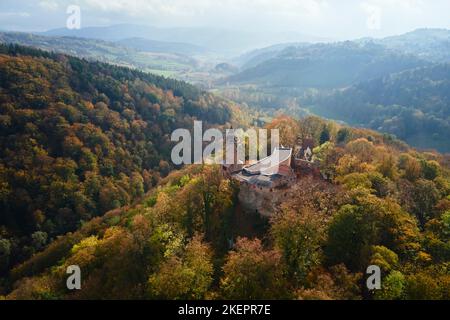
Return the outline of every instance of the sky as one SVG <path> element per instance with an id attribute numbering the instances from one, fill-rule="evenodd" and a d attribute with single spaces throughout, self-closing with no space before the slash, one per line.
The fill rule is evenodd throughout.
<path id="1" fill-rule="evenodd" d="M 45 31 L 51 29 L 65 27 L 68 18 L 67 9 L 70 5 L 80 6 L 81 14 L 81 27 L 110 25 L 127 23 L 140 24 L 162 27 L 211 27 L 236 30 L 259 31 L 294 32 L 331 39 L 353 39 L 367 36 L 380 37 L 404 33 L 419 28 L 450 28 L 450 0 L 445 0 L 0 0 L 0 30 L 31 31 Z"/>

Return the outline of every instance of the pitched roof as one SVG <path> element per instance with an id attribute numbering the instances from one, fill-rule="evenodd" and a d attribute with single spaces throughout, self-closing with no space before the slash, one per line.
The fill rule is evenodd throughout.
<path id="1" fill-rule="evenodd" d="M 244 170 L 245 173 L 251 175 L 268 175 L 268 176 L 272 175 L 277 174 L 281 163 L 289 159 L 292 155 L 292 148 L 276 148 L 271 156 L 265 158 L 252 165 L 245 167 Z"/>

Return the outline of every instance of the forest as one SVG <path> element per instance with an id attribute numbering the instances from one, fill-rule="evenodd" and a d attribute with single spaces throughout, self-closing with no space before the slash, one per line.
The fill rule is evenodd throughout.
<path id="1" fill-rule="evenodd" d="M 27 259 L 44 248 L 58 236 L 75 230 L 86 222 L 109 211 L 132 203 L 141 197 L 173 169 L 170 160 L 171 145 L 170 135 L 175 128 L 192 128 L 193 119 L 199 119 L 210 125 L 224 125 L 232 120 L 232 105 L 226 101 L 202 92 L 189 84 L 98 62 L 91 62 L 59 54 L 53 54 L 29 48 L 11 45 L 0 47 L 0 265 L 0 277 L 5 276 L 12 266 Z"/>
<path id="2" fill-rule="evenodd" d="M 192 126 L 193 119 L 201 119 L 211 126 L 222 128 L 247 122 L 249 114 L 231 102 L 201 91 L 187 84 L 123 68 L 17 46 L 0 46 L 1 147 L 0 152 L 0 264 L 1 270 L 0 299 L 189 299 L 395 300 L 410 299 L 449 300 L 450 293 L 450 157 L 436 152 L 417 151 L 391 135 L 347 126 L 315 117 L 296 119 L 283 115 L 270 120 L 264 127 L 279 130 L 282 145 L 293 145 L 298 138 L 312 137 L 316 146 L 314 153 L 327 179 L 307 174 L 300 176 L 293 191 L 286 190 L 286 199 L 269 219 L 244 211 L 238 200 L 240 185 L 222 174 L 221 166 L 195 165 L 176 168 L 170 165 L 170 131 L 175 128 Z M 380 265 L 383 279 L 382 290 L 369 291 L 365 284 L 367 265 Z M 83 290 L 69 291 L 66 286 L 67 266 L 78 265 L 83 273 Z"/>
<path id="3" fill-rule="evenodd" d="M 393 134 L 412 145 L 424 149 L 436 149 L 447 153 L 450 149 L 450 143 L 448 137 L 450 131 L 449 110 L 448 105 L 450 101 L 450 64 L 438 64 L 430 67 L 424 67 L 392 74 L 384 77 L 363 81 L 343 90 L 336 90 L 329 94 L 323 94 L 311 99 L 310 103 L 315 106 L 310 109 L 318 114 L 325 115 L 334 119 L 342 120 L 353 125 L 358 125 Z"/>
<path id="4" fill-rule="evenodd" d="M 342 121 L 351 126 L 358 126 L 392 134 L 414 147 L 424 150 L 436 149 L 441 152 L 450 152 L 450 146 L 448 136 L 450 131 L 449 112 L 449 82 L 450 76 L 449 61 L 450 32 L 446 29 L 418 29 L 409 33 L 383 38 L 365 38 L 348 41 L 323 43 L 302 43 L 280 44 L 247 53 L 235 61 L 242 67 L 239 72 L 217 82 L 218 90 L 226 97 L 247 103 L 252 107 L 275 114 L 282 112 L 295 117 L 302 117 L 306 114 L 313 114 L 338 121 Z"/>
<path id="5" fill-rule="evenodd" d="M 194 53 L 190 54 L 183 52 L 189 49 L 184 46 L 176 44 L 168 44 L 157 42 L 150 42 L 148 45 L 143 39 L 125 39 L 119 42 L 105 41 L 97 39 L 93 39 L 70 37 L 53 37 L 37 34 L 13 32 L 0 32 L 0 43 L 7 44 L 15 44 L 25 46 L 29 46 L 51 52 L 55 52 L 72 55 L 94 61 L 98 61 L 138 69 L 142 71 L 160 74 L 169 74 L 174 77 L 181 78 L 186 78 L 190 72 L 201 69 L 199 65 L 199 61 L 193 57 Z"/>

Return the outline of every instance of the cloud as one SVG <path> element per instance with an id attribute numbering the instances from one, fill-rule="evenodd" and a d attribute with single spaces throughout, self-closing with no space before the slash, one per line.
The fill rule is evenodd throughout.
<path id="1" fill-rule="evenodd" d="M 313 0 L 282 0 L 278 1 L 266 0 L 255 0 L 247 2 L 245 6 L 249 7 L 249 9 L 260 10 L 271 10 L 269 12 L 280 14 L 294 15 L 309 16 L 318 16 L 322 14 L 323 10 L 329 7 L 328 3 L 327 1 Z M 236 5 L 241 4 L 241 1 L 234 1 Z"/>
<path id="2" fill-rule="evenodd" d="M 384 8 L 394 8 L 402 10 L 417 10 L 421 8 L 425 4 L 423 0 L 371 0 L 370 2 L 375 5 L 377 5 Z"/>
<path id="3" fill-rule="evenodd" d="M 361 4 L 361 6 L 372 7 L 376 7 L 383 11 L 388 11 L 394 13 L 402 13 L 403 15 L 408 14 L 418 14 L 422 12 L 426 6 L 423 0 L 367 0 Z"/>
<path id="4" fill-rule="evenodd" d="M 29 17 L 31 16 L 30 13 L 26 12 L 0 12 L 0 17 L 8 18 L 11 17 Z"/>
<path id="5" fill-rule="evenodd" d="M 402 33 L 423 27 L 450 28 L 450 0 L 275 0 L 0 0 L 0 28 L 10 29 L 18 25 L 31 30 L 64 27 L 66 7 L 72 4 L 81 6 L 84 24 L 90 26 L 128 23 L 152 25 L 162 27 L 194 27 L 203 26 L 215 28 L 258 31 L 262 32 L 273 31 L 282 33 L 292 31 L 330 38 L 345 39 L 366 36 L 382 36 Z"/>
<path id="6" fill-rule="evenodd" d="M 308 16 L 317 16 L 321 14 L 322 10 L 328 7 L 328 2 L 324 0 L 249 0 L 245 1 L 239 0 L 226 0 L 220 1 L 198 0 L 113 0 L 106 1 L 101 0 L 84 0 L 83 3 L 93 9 L 101 10 L 107 12 L 120 12 L 135 16 L 149 14 L 175 15 L 186 16 L 212 14 L 231 12 L 253 12 L 256 14 L 287 15 Z"/>
<path id="7" fill-rule="evenodd" d="M 46 10 L 51 11 L 57 11 L 55 10 L 59 9 L 59 4 L 54 0 L 43 0 L 39 2 L 39 7 L 40 7 Z"/>
<path id="8" fill-rule="evenodd" d="M 367 17 L 366 21 L 366 25 L 369 30 L 381 30 L 382 10 L 383 9 L 379 6 L 375 5 L 365 2 L 364 1 L 361 5 L 362 10 L 366 13 Z"/>

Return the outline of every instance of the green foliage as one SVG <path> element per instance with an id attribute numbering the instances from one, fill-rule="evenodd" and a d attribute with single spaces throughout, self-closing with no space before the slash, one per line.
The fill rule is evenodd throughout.
<path id="1" fill-rule="evenodd" d="M 31 236 L 33 243 L 34 248 L 35 246 L 36 251 L 38 251 L 44 248 L 47 242 L 48 238 L 48 237 L 47 233 L 40 231 L 34 232 Z"/>
<path id="2" fill-rule="evenodd" d="M 375 299 L 380 300 L 399 300 L 404 298 L 406 283 L 406 278 L 401 272 L 397 271 L 392 271 L 388 276 L 383 279 L 382 289 L 375 292 Z"/>
<path id="3" fill-rule="evenodd" d="M 434 182 L 426 180 L 421 179 L 416 182 L 412 190 L 413 194 L 414 203 L 412 209 L 413 213 L 416 215 L 422 227 L 433 217 L 434 213 L 434 209 L 440 197 L 439 191 L 438 191 Z"/>
<path id="4" fill-rule="evenodd" d="M 299 284 L 305 283 L 306 278 L 311 270 L 321 264 L 322 256 L 321 247 L 324 241 L 324 222 L 319 219 L 316 213 L 306 211 L 301 213 L 287 212 L 282 213 L 274 218 L 272 224 L 272 234 L 274 238 L 276 246 L 282 254 L 290 279 Z"/>
<path id="5" fill-rule="evenodd" d="M 444 226 L 445 229 L 444 230 L 445 235 L 450 236 L 450 210 L 449 210 L 442 215 L 442 219 Z"/>
<path id="6" fill-rule="evenodd" d="M 423 160 L 421 161 L 422 171 L 425 179 L 429 180 L 433 180 L 439 176 L 440 168 L 440 164 L 435 161 L 427 161 Z"/>
<path id="7" fill-rule="evenodd" d="M 399 264 L 399 260 L 398 255 L 394 252 L 382 246 L 373 246 L 372 249 L 372 255 L 370 260 L 370 264 L 379 266 L 386 274 L 393 270 L 397 268 Z"/>
<path id="8" fill-rule="evenodd" d="M 349 138 L 350 138 L 351 134 L 350 130 L 347 128 L 341 128 L 338 132 L 336 137 L 336 141 L 338 144 L 343 143 L 347 143 Z"/>
<path id="9" fill-rule="evenodd" d="M 357 197 L 355 205 L 346 205 L 342 207 L 334 218 L 329 227 L 328 234 L 328 242 L 325 251 L 329 264 L 333 265 L 343 263 L 352 270 L 362 270 L 367 262 L 371 246 L 381 245 L 391 250 L 404 256 L 412 255 L 417 248 L 418 231 L 414 221 L 395 203 L 390 200 L 383 200 L 366 194 L 365 196 Z"/>
<path id="10" fill-rule="evenodd" d="M 228 299 L 277 299 L 285 297 L 285 282 L 283 278 L 281 256 L 278 251 L 268 251 L 264 250 L 259 240 L 249 240 L 241 237 L 237 242 L 235 251 L 230 252 L 223 268 L 224 275 L 220 286 L 223 298 Z"/>
<path id="11" fill-rule="evenodd" d="M 339 212 L 333 220 L 328 231 L 328 244 L 325 251 L 330 264 L 337 264 L 343 262 L 351 268 L 356 269 L 359 264 L 360 257 L 358 256 L 361 252 L 364 245 L 364 237 L 369 236 L 363 229 L 365 226 L 362 222 L 362 216 L 357 212 L 357 208 L 353 206 L 344 206 Z"/>
<path id="12" fill-rule="evenodd" d="M 421 273 L 407 277 L 406 288 L 406 294 L 408 300 L 436 300 L 441 298 L 440 293 L 440 289 L 437 281 L 430 276 L 424 273 Z"/>
<path id="13" fill-rule="evenodd" d="M 168 299 L 172 300 L 187 299 L 204 299 L 213 279 L 212 277 L 213 273 L 212 257 L 210 249 L 207 245 L 203 244 L 199 238 L 194 238 L 188 245 L 181 258 L 176 256 L 172 256 L 162 263 L 158 272 L 150 276 L 148 283 L 148 293 L 150 298 L 155 299 Z"/>
<path id="14" fill-rule="evenodd" d="M 321 145 L 329 141 L 330 141 L 331 135 L 330 136 L 330 131 L 328 127 L 329 126 L 325 126 L 322 131 L 320 135 L 319 141 L 320 145 Z"/>

